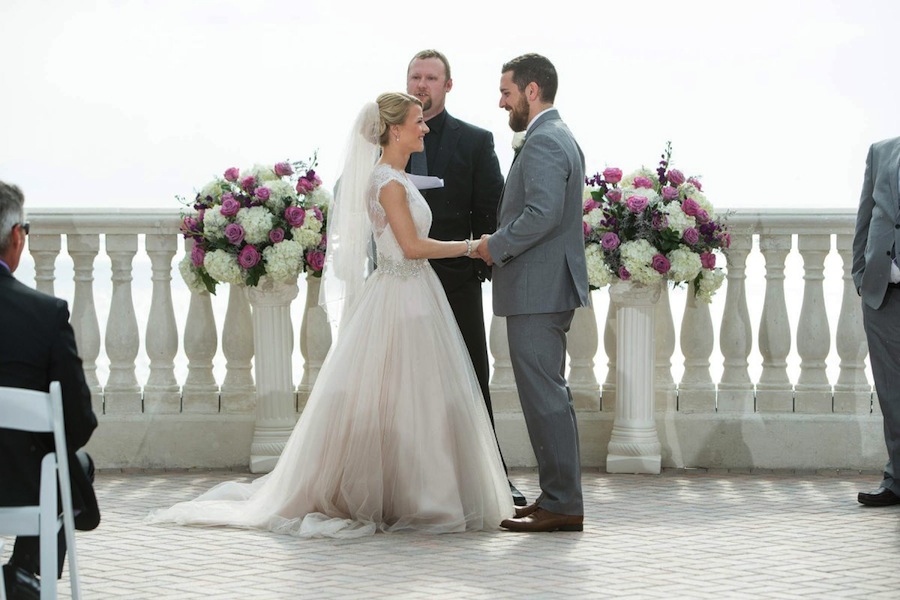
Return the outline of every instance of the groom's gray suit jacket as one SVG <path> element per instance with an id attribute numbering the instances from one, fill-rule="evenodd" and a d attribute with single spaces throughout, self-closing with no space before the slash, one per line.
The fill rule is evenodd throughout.
<path id="1" fill-rule="evenodd" d="M 889 281 L 893 248 L 900 249 L 900 191 L 898 187 L 898 174 L 900 170 L 900 137 L 876 142 L 869 148 L 853 246 L 852 278 L 865 303 L 873 309 L 878 309 L 883 302 Z"/>
<path id="2" fill-rule="evenodd" d="M 524 145 L 511 165 L 498 210 L 498 230 L 489 240 L 489 249 L 494 261 L 492 293 L 494 313 L 499 316 L 561 312 L 590 304 L 582 224 L 584 177 L 584 157 L 571 132 L 553 108 L 541 115 L 529 129 Z M 558 194 L 564 188 L 564 197 Z"/>

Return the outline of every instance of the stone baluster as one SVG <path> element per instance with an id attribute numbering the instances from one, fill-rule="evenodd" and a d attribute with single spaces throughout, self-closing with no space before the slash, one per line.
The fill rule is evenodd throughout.
<path id="1" fill-rule="evenodd" d="M 785 276 L 785 260 L 791 248 L 791 234 L 765 234 L 760 236 L 759 242 L 760 250 L 765 260 L 766 270 L 766 281 L 765 298 L 761 316 L 758 345 L 762 360 L 762 370 L 757 387 L 757 411 L 762 412 L 793 412 L 793 389 L 787 373 L 787 358 L 791 349 L 791 331 L 787 311 L 784 286 Z"/>
<path id="2" fill-rule="evenodd" d="M 299 344 L 300 351 L 304 362 L 303 373 L 298 389 L 298 410 L 302 410 L 313 388 L 320 369 L 332 343 L 331 329 L 325 310 L 319 305 L 319 299 L 321 284 L 321 278 L 307 275 L 306 280 L 307 288 L 305 306 L 300 329 Z"/>
<path id="3" fill-rule="evenodd" d="M 183 341 L 185 353 L 188 359 L 188 373 L 182 389 L 182 411 L 186 413 L 216 413 L 219 409 L 219 389 L 213 374 L 213 362 L 218 346 L 218 339 L 215 319 L 212 309 L 211 296 L 207 290 L 191 293 Z"/>
<path id="4" fill-rule="evenodd" d="M 109 378 L 104 389 L 105 414 L 117 414 L 140 413 L 142 409 L 141 389 L 138 384 L 135 372 L 135 362 L 140 346 L 139 334 L 132 294 L 132 262 L 137 250 L 137 234 L 107 234 L 106 239 L 106 250 L 111 260 L 113 289 L 109 316 L 106 329 L 105 346 L 110 362 Z"/>
<path id="5" fill-rule="evenodd" d="M 521 406 L 518 397 L 514 375 L 511 364 L 506 326 L 506 318 L 495 316 L 491 321 L 489 332 L 489 347 L 494 360 L 493 367 L 493 374 L 490 385 L 492 406 L 494 412 L 509 411 L 521 411 Z"/>
<path id="6" fill-rule="evenodd" d="M 91 391 L 94 412 L 99 415 L 103 413 L 103 395 L 97 372 L 97 360 L 101 347 L 99 323 L 93 290 L 94 276 L 94 263 L 100 249 L 99 234 L 68 234 L 67 239 L 67 250 L 73 261 L 74 275 L 74 295 L 71 319 L 79 354 L 82 359 L 83 367 L 87 384 Z"/>
<path id="7" fill-rule="evenodd" d="M 754 413 L 754 391 L 748 368 L 748 359 L 752 345 L 752 330 L 746 298 L 745 282 L 746 278 L 745 270 L 747 257 L 752 246 L 752 237 L 748 234 L 733 234 L 731 236 L 731 246 L 726 254 L 727 262 L 727 283 L 724 310 L 719 335 L 719 341 L 724 363 L 722 378 L 718 386 L 717 403 L 717 411 L 743 412 Z"/>
<path id="8" fill-rule="evenodd" d="M 577 308 L 567 338 L 567 347 L 570 371 L 567 378 L 576 409 L 596 411 L 600 409 L 600 387 L 594 372 L 594 360 L 598 347 L 598 334 L 596 317 L 592 306 Z"/>
<path id="9" fill-rule="evenodd" d="M 655 410 L 659 412 L 671 413 L 676 411 L 677 405 L 677 387 L 671 372 L 672 358 L 676 345 L 674 325 L 668 286 L 663 286 L 659 300 L 655 306 L 655 314 L 654 321 L 655 331 L 654 335 L 655 343 Z"/>
<path id="10" fill-rule="evenodd" d="M 35 288 L 39 291 L 54 296 L 55 266 L 55 261 L 61 250 L 61 236 L 57 234 L 33 234 L 28 236 L 28 250 L 34 259 L 35 281 Z"/>
<path id="11" fill-rule="evenodd" d="M 226 361 L 226 372 L 221 387 L 221 412 L 226 413 L 253 413 L 256 405 L 256 391 L 252 371 L 252 361 L 254 354 L 254 342 L 251 310 L 245 286 L 229 286 L 229 293 L 222 336 L 222 348 Z M 211 409 L 214 404 L 204 401 L 204 405 Z"/>
<path id="12" fill-rule="evenodd" d="M 145 240 L 145 248 L 151 260 L 152 276 L 152 295 L 146 333 L 146 349 L 150 362 L 150 373 L 144 389 L 144 412 L 149 413 L 179 413 L 181 406 L 181 395 L 174 371 L 174 359 L 178 350 L 178 334 L 174 311 L 171 283 L 172 260 L 177 250 L 177 236 L 173 234 L 147 234 Z"/>
<path id="13" fill-rule="evenodd" d="M 797 332 L 797 349 L 801 359 L 799 379 L 795 388 L 795 412 L 814 413 L 831 413 L 833 400 L 832 389 L 828 381 L 826 371 L 826 362 L 830 349 L 831 337 L 825 307 L 823 287 L 824 273 L 824 261 L 831 247 L 831 235 L 800 235 L 798 241 L 798 248 L 804 262 L 804 292 Z"/>
<path id="14" fill-rule="evenodd" d="M 852 278 L 852 248 L 853 234 L 837 234 L 836 245 L 843 264 L 843 291 L 841 307 L 836 334 L 836 349 L 840 359 L 840 369 L 838 379 L 834 387 L 834 413 L 868 414 L 871 412 L 872 388 L 868 381 L 866 374 L 865 359 L 869 352 L 862 319 L 861 301 Z"/>
<path id="15" fill-rule="evenodd" d="M 616 366 L 617 354 L 616 327 L 617 329 L 616 313 L 618 308 L 612 295 L 610 293 L 609 305 L 604 325 L 603 342 L 607 360 L 607 376 L 601 387 L 601 410 L 604 412 L 615 413 L 617 401 Z"/>
<path id="16" fill-rule="evenodd" d="M 679 411 L 684 413 L 695 412 L 712 413 L 716 411 L 716 387 L 710 375 L 710 358 L 714 345 L 714 333 L 709 305 L 702 301 L 696 299 L 693 282 L 688 288 L 686 304 L 681 326 L 680 338 L 681 350 L 684 357 L 684 372 L 679 387 Z"/>

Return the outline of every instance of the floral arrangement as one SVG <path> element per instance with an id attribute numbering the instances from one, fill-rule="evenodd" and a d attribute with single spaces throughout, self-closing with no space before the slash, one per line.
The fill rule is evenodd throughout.
<path id="1" fill-rule="evenodd" d="M 723 221 L 717 219 L 713 208 L 703 193 L 700 181 L 695 177 L 687 177 L 679 170 L 670 168 L 672 144 L 668 143 L 655 172 L 644 167 L 624 177 L 620 169 L 611 167 L 586 179 L 583 224 L 590 289 L 598 289 L 616 280 L 626 280 L 646 285 L 665 280 L 674 284 L 693 283 L 696 297 L 708 303 L 725 278 L 722 269 L 716 266 L 718 252 L 730 247 L 730 236 Z"/>
<path id="2" fill-rule="evenodd" d="M 308 165 L 302 162 L 280 162 L 271 166 L 257 165 L 243 173 L 236 167 L 226 169 L 223 175 L 206 184 L 196 196 L 192 207 L 194 212 L 183 216 L 181 228 L 184 237 L 194 239 L 193 249 L 179 264 L 181 275 L 192 290 L 214 293 L 217 283 L 225 283 L 256 286 L 264 274 L 278 282 L 293 281 L 303 271 L 313 276 L 321 276 L 325 260 L 327 212 L 332 197 L 313 170 L 315 159 Z"/>

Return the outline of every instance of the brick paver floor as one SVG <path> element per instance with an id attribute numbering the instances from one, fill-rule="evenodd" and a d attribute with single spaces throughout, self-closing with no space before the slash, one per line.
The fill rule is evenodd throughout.
<path id="1" fill-rule="evenodd" d="M 659 476 L 611 475 L 593 470 L 585 472 L 586 524 L 584 533 L 522 534 L 501 531 L 431 536 L 419 534 L 379 534 L 363 540 L 298 539 L 261 531 L 143 524 L 142 520 L 149 510 L 189 498 L 223 480 L 252 478 L 246 473 L 222 471 L 140 472 L 136 473 L 100 472 L 96 484 L 104 519 L 99 529 L 77 534 L 85 599 L 234 598 L 666 598 L 900 598 L 897 575 L 900 564 L 900 507 L 873 509 L 856 504 L 856 491 L 873 487 L 877 473 L 748 473 L 671 470 Z M 537 490 L 537 474 L 529 470 L 513 471 L 512 480 L 531 499 Z M 61 597 L 68 597 L 68 579 L 61 581 Z M 12 540 L 8 538 L 2 561 L 7 560 Z"/>

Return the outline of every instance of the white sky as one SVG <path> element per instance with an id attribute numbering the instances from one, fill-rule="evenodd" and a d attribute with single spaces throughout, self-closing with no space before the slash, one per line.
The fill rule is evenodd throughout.
<path id="1" fill-rule="evenodd" d="M 2 0 L 0 7 L 0 179 L 21 185 L 30 207 L 180 207 L 174 196 L 189 196 L 226 167 L 306 158 L 318 149 L 320 174 L 329 186 L 337 177 L 347 131 L 361 104 L 383 91 L 404 89 L 406 62 L 419 49 L 435 47 L 450 58 L 455 83 L 447 103 L 451 113 L 493 131 L 503 172 L 511 160 L 506 113 L 496 106 L 501 64 L 529 50 L 544 54 L 556 64 L 561 80 L 556 104 L 585 151 L 589 174 L 612 165 L 627 171 L 642 165 L 654 166 L 667 140 L 674 142 L 674 166 L 701 177 L 715 207 L 856 207 L 868 144 L 900 133 L 900 83 L 897 65 L 898 0 L 762 0 L 746 3 L 693 0 L 576 0 L 496 2 L 465 0 L 437 3 L 320 0 L 208 1 L 186 0 L 107 1 L 71 0 Z"/>

